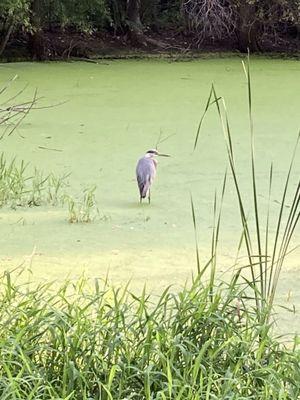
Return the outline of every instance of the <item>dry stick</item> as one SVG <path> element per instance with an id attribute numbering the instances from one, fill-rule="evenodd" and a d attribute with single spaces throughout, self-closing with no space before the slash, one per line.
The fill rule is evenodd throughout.
<path id="1" fill-rule="evenodd" d="M 16 98 L 22 94 L 28 86 L 28 84 L 27 84 L 18 92 L 17 93 L 17 94 L 6 100 L 4 100 L 6 101 L 0 104 L 2 107 L 3 105 L 8 103 Z"/>
<path id="2" fill-rule="evenodd" d="M 157 150 L 158 146 L 158 145 L 160 142 L 162 134 L 162 130 L 160 128 L 160 131 L 158 139 L 156 143 L 155 149 L 156 148 Z"/>
<path id="3" fill-rule="evenodd" d="M 2 112 L 6 111 L 7 112 L 11 111 L 16 112 L 26 112 L 28 108 L 27 105 L 33 110 L 45 109 L 52 108 L 66 103 L 70 100 L 66 100 L 57 103 L 51 104 L 47 106 L 33 107 L 31 107 L 32 101 L 30 101 L 18 104 L 14 106 L 8 107 L 5 109 L 0 109 L 0 113 L 2 110 Z M 37 98 L 34 100 L 34 104 L 35 103 L 44 98 L 44 96 Z"/>
<path id="4" fill-rule="evenodd" d="M 3 124 L 4 124 L 11 119 L 17 117 L 18 115 L 23 113 L 24 114 L 22 118 L 20 118 L 19 122 L 16 124 L 20 125 L 19 124 L 33 107 L 37 100 L 36 95 L 36 91 L 33 100 L 30 102 L 23 103 L 23 105 L 25 104 L 29 104 L 29 106 L 27 107 L 23 107 L 19 109 L 15 109 L 14 107 L 16 106 L 9 107 L 5 110 L 8 114 L 8 116 L 0 121 L 0 125 Z M 8 127 L 6 128 L 0 139 L 2 139 L 6 133 L 6 131 L 10 128 Z M 9 135 L 12 133 L 13 132 L 11 132 Z"/>
<path id="5" fill-rule="evenodd" d="M 8 81 L 0 90 L 0 95 L 5 91 L 6 91 L 11 84 L 18 78 L 18 75 L 15 75 L 14 77 L 9 80 Z"/>
<path id="6" fill-rule="evenodd" d="M 64 104 L 68 102 L 68 100 L 63 101 L 53 104 L 47 106 L 43 106 L 37 107 L 34 105 L 39 101 L 45 97 L 37 97 L 37 90 L 36 88 L 33 99 L 30 101 L 11 106 L 4 109 L 0 109 L 0 113 L 3 112 L 9 113 L 6 117 L 0 120 L 0 125 L 4 124 L 11 119 L 16 118 L 21 114 L 23 115 L 17 122 L 11 130 L 8 135 L 9 136 L 14 132 L 23 120 L 31 110 L 36 110 L 47 109 L 55 107 Z M 17 74 L 15 77 L 11 79 L 7 85 L 0 90 L 0 94 L 8 88 L 9 84 L 17 78 Z M 9 101 L 15 99 L 19 95 L 25 91 L 26 86 L 14 96 L 9 99 Z M 8 126 L 0 137 L 0 141 L 5 135 L 10 128 Z"/>
<path id="7" fill-rule="evenodd" d="M 12 119 L 17 117 L 18 115 L 23 113 L 24 115 L 25 111 L 15 111 L 14 114 L 11 110 L 10 112 L 7 113 L 9 113 L 4 119 L 0 119 L 0 125 L 4 124 L 8 121 Z M 11 122 L 10 126 L 12 124 Z"/>
<path id="8" fill-rule="evenodd" d="M 160 133 L 157 141 L 156 144 L 155 148 L 157 149 L 159 144 L 163 143 L 164 142 L 170 138 L 171 137 L 177 134 L 175 133 L 171 134 L 166 137 L 162 139 L 161 140 L 162 135 L 162 131 L 160 129 Z"/>
<path id="9" fill-rule="evenodd" d="M 157 145 L 162 143 L 169 139 L 171 137 L 177 134 L 175 133 L 169 135 L 163 139 L 160 140 L 157 144 Z"/>
<path id="10" fill-rule="evenodd" d="M 85 58 L 77 57 L 71 56 L 73 57 L 68 57 L 68 60 L 75 61 L 79 61 L 91 63 L 99 65 L 110 65 L 109 63 L 105 62 L 102 61 L 102 59 L 98 59 L 94 60 L 95 59 Z"/>
<path id="11" fill-rule="evenodd" d="M 37 88 L 34 93 L 33 99 L 31 104 L 24 113 L 24 115 L 18 120 L 16 124 L 13 128 L 9 133 L 8 136 L 10 136 L 18 127 L 25 117 L 26 117 L 33 106 L 35 104 L 37 96 Z"/>
<path id="12" fill-rule="evenodd" d="M 161 143 L 165 142 L 167 140 L 171 137 L 176 135 L 176 133 L 174 133 L 167 136 L 167 137 L 162 140 L 161 139 Z"/>
<path id="13" fill-rule="evenodd" d="M 32 100 L 31 100 L 29 101 L 28 101 L 14 105 L 6 107 L 7 108 L 2 109 L 2 111 L 24 111 L 28 108 L 25 106 L 30 106 L 32 102 Z M 45 97 L 38 97 L 40 98 L 35 98 L 35 102 L 36 101 L 43 99 Z"/>
<path id="14" fill-rule="evenodd" d="M 33 107 L 32 110 L 36 110 L 47 109 L 52 108 L 65 104 L 69 102 L 69 100 L 64 100 L 66 101 L 62 101 L 57 103 L 51 104 L 47 106 Z"/>
<path id="15" fill-rule="evenodd" d="M 49 150 L 58 152 L 62 152 L 63 150 L 60 149 L 50 148 L 42 146 L 38 146 L 38 148 L 46 150 Z"/>

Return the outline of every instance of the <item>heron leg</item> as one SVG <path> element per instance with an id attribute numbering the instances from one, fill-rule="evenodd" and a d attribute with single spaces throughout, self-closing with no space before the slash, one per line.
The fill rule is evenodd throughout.
<path id="1" fill-rule="evenodd" d="M 148 198 L 148 202 L 150 205 L 151 199 L 151 193 L 149 188 Z"/>

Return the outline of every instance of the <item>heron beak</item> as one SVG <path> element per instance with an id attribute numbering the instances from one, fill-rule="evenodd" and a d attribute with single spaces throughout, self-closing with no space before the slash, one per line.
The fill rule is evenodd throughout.
<path id="1" fill-rule="evenodd" d="M 159 153 L 156 155 L 166 157 L 172 157 L 170 155 L 166 154 Z"/>

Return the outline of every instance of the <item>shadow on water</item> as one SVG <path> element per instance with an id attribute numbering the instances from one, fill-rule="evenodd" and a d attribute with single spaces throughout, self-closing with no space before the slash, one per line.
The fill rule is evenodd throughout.
<path id="1" fill-rule="evenodd" d="M 138 210 L 142 208 L 144 205 L 149 206 L 148 201 L 147 204 L 145 203 L 140 204 L 139 200 L 133 201 L 134 200 L 125 201 L 118 199 L 112 199 L 114 200 L 110 201 L 110 205 L 117 208 L 126 209 L 134 209 Z M 151 204 L 150 205 L 151 207 Z"/>
<path id="2" fill-rule="evenodd" d="M 148 200 L 144 200 L 141 204 L 138 199 L 136 201 L 130 200 L 129 201 L 117 199 L 114 199 L 110 201 L 110 205 L 116 208 L 124 210 L 125 209 L 138 210 L 136 211 L 145 210 L 150 210 L 154 208 L 156 209 L 160 209 L 162 208 L 159 203 L 160 202 L 153 200 L 149 205 Z"/>

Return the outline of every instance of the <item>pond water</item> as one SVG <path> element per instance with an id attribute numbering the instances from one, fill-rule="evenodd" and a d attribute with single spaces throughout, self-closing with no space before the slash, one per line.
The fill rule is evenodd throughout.
<path id="1" fill-rule="evenodd" d="M 196 271 L 195 244 L 190 199 L 192 193 L 195 206 L 201 263 L 209 258 L 213 219 L 213 201 L 216 189 L 219 197 L 227 162 L 223 136 L 215 109 L 211 110 L 205 120 L 196 152 L 193 147 L 197 127 L 213 81 L 218 94 L 225 97 L 232 131 L 240 182 L 251 222 L 252 208 L 249 155 L 249 127 L 247 109 L 247 87 L 240 58 L 209 59 L 186 62 L 148 61 L 112 61 L 95 64 L 83 62 L 69 63 L 17 63 L 0 65 L 1 83 L 17 74 L 19 78 L 12 86 L 7 96 L 29 84 L 22 96 L 28 100 L 37 87 L 41 106 L 67 101 L 58 107 L 32 111 L 15 133 L 1 141 L 1 149 L 8 158 L 14 156 L 29 162 L 46 173 L 53 172 L 59 175 L 71 171 L 69 192 L 75 196 L 87 187 L 97 184 L 96 198 L 101 215 L 106 217 L 89 224 L 68 224 L 66 209 L 51 206 L 12 210 L 3 207 L 0 214 L 1 231 L 0 244 L 1 269 L 18 266 L 22 263 L 29 264 L 36 278 L 61 280 L 67 275 L 77 278 L 84 270 L 88 276 L 104 277 L 108 274 L 113 283 L 123 283 L 131 279 L 133 288 L 140 289 L 146 281 L 150 290 L 157 291 L 170 284 L 180 286 Z M 265 218 L 268 200 L 268 179 L 270 164 L 274 163 L 274 178 L 271 202 L 271 235 L 276 230 L 272 220 L 277 216 L 284 182 L 299 128 L 300 94 L 300 65 L 298 61 L 253 58 L 251 62 L 257 174 L 261 213 Z M 229 270 L 235 261 L 241 230 L 235 192 L 229 177 L 223 205 L 218 267 L 223 273 Z M 155 147 L 161 131 L 162 138 L 172 135 L 158 146 L 160 151 L 170 153 L 172 157 L 159 159 L 157 178 L 153 186 L 151 204 L 140 204 L 135 178 L 136 161 L 147 149 Z M 279 293 L 280 302 L 288 306 L 300 304 L 298 272 L 300 267 L 300 252 L 296 249 L 286 260 Z M 298 156 L 292 176 L 291 193 L 299 180 L 300 161 Z M 300 322 L 298 317 L 290 319 L 289 327 L 292 331 L 299 330 Z M 295 235 L 292 247 L 299 243 L 299 230 Z"/>

